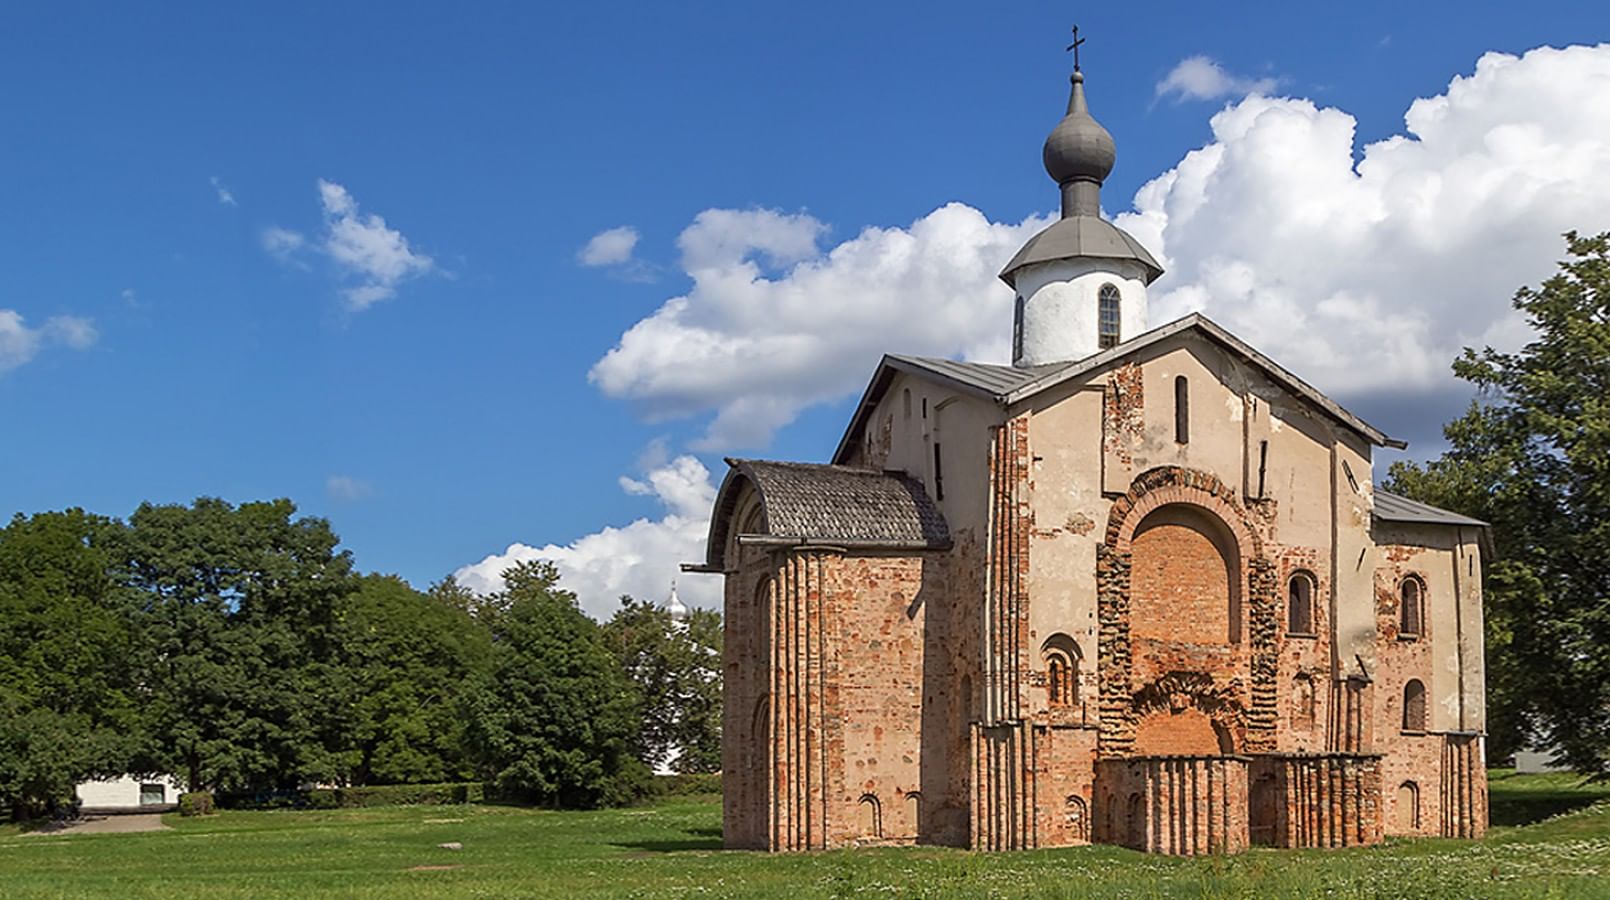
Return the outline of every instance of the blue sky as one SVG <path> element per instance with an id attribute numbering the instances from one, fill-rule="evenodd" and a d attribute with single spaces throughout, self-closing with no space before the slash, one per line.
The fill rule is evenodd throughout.
<path id="1" fill-rule="evenodd" d="M 735 401 L 716 387 L 660 389 L 640 356 L 622 356 L 614 380 L 588 372 L 669 298 L 700 295 L 684 233 L 705 210 L 735 211 L 708 260 L 710 269 L 790 285 L 798 267 L 832 269 L 826 254 L 870 228 L 909 229 L 947 203 L 965 204 L 1007 242 L 1057 203 L 1038 150 L 1065 103 L 1069 16 L 1081 18 L 1092 108 L 1118 141 L 1119 163 L 1102 196 L 1110 213 L 1130 212 L 1136 191 L 1221 135 L 1250 89 L 1345 112 L 1357 122 L 1353 151 L 1403 132 L 1410 103 L 1443 94 L 1488 54 L 1603 41 L 1610 14 L 1591 4 L 1408 4 L 1102 5 L 1090 13 L 1050 4 L 472 4 L 165 4 L 145 7 L 12 3 L 0 15 L 0 451 L 0 513 L 79 506 L 122 517 L 142 501 L 290 496 L 307 512 L 329 516 L 363 569 L 398 572 L 420 586 L 517 542 L 542 547 L 698 505 L 701 487 L 653 477 L 688 455 L 719 480 L 723 452 L 822 460 L 836 443 L 852 399 L 832 377 L 798 396 L 772 385 L 779 427 L 739 438 L 711 427 L 711 415 Z M 1446 358 L 1409 373 L 1403 392 L 1305 369 L 1306 345 L 1276 339 L 1272 353 L 1365 415 L 1426 449 L 1466 396 L 1444 377 Z M 1543 235 L 1534 258 L 1490 274 L 1489 311 L 1557 255 L 1559 221 L 1495 209 Z M 638 238 L 619 263 L 584 266 L 577 255 L 597 233 L 625 226 Z M 1215 181 L 1213 203 L 1244 188 L 1236 222 L 1275 221 L 1251 176 Z M 982 342 L 943 343 L 878 326 L 882 348 L 988 355 Z M 1556 74 L 1526 81 L 1568 111 L 1605 98 Z M 665 560 L 646 553 L 638 573 L 577 586 L 600 593 L 668 580 Z M 1182 236 L 1168 249 L 1203 292 L 1227 284 Z M 877 355 L 857 349 L 799 362 L 869 374 Z M 1604 182 L 1585 176 L 1548 185 L 1603 210 Z M 1158 93 L 1183 60 L 1212 60 L 1189 90 Z M 1553 107 L 1494 88 L 1488 110 Z M 1493 147 L 1492 122 L 1447 142 Z M 1171 303 L 1229 312 L 1182 289 Z M 1323 303 L 1350 303 L 1344 271 Z M 1510 333 L 1497 318 L 1463 337 Z M 1286 275 L 1246 289 L 1251 304 Z M 1591 134 L 1570 146 L 1596 160 Z M 1418 296 L 1382 299 L 1412 310 Z M 1427 334 L 1448 331 L 1428 313 Z"/>

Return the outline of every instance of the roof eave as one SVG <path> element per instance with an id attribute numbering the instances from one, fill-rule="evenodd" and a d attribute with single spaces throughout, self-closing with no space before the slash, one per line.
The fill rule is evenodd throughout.
<path id="1" fill-rule="evenodd" d="M 1002 404 L 1006 403 L 1004 395 L 987 390 L 925 367 L 910 359 L 891 354 L 884 354 L 831 458 L 831 464 L 844 465 L 855 438 L 864 430 L 867 418 L 884 395 L 896 372 L 919 375 L 929 380 L 942 383 L 956 390 Z"/>

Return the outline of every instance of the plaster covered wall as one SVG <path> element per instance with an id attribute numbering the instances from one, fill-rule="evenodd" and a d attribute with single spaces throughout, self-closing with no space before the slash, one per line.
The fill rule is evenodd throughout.
<path id="1" fill-rule="evenodd" d="M 728 581 L 730 702 L 763 714 L 728 712 L 729 744 L 753 736 L 775 756 L 765 761 L 731 748 L 723 765 L 762 767 L 758 776 L 729 771 L 728 842 L 736 846 L 809 847 L 912 840 L 1001 850 L 1110 839 L 1171 853 L 1240 847 L 1249 839 L 1292 847 L 1373 843 L 1383 833 L 1478 835 L 1485 827 L 1479 547 L 1476 533 L 1445 526 L 1401 527 L 1374 522 L 1371 448 L 1365 439 L 1199 332 L 1187 331 L 1140 349 L 1111 366 L 1006 408 L 921 377 L 897 372 L 879 398 L 850 463 L 915 475 L 947 518 L 953 546 L 917 556 L 840 551 L 823 565 L 819 592 L 795 599 L 826 617 L 819 662 L 791 669 L 765 641 L 788 641 L 752 596 L 790 554 L 746 548 Z M 1219 779 L 1149 762 L 1173 754 L 1249 758 L 1261 793 L 1220 810 L 1226 830 L 1158 837 L 1174 810 L 1196 810 L 1195 786 Z M 795 670 L 819 681 L 821 742 L 783 745 L 762 685 Z M 779 773 L 817 766 L 821 795 L 786 788 L 821 805 L 824 827 L 779 831 Z M 1395 635 L 1395 585 L 1410 572 L 1426 584 L 1426 626 L 1414 641 Z M 1077 660 L 1076 697 L 1053 704 L 1047 653 L 1054 644 Z M 1426 733 L 1402 732 L 1402 685 L 1411 677 L 1428 686 Z M 1311 630 L 1294 634 L 1288 588 L 1299 573 L 1311 583 Z M 1106 770 L 1151 792 L 1131 819 L 1127 786 L 1100 782 Z M 1250 792 L 1243 768 L 1223 777 Z M 1181 433 L 1176 397 L 1189 405 Z"/>
<path id="2" fill-rule="evenodd" d="M 1014 275 L 1021 313 L 1014 325 L 1014 364 L 1030 366 L 1085 358 L 1099 352 L 1098 303 L 1100 289 L 1105 283 L 1117 286 L 1120 296 L 1120 340 L 1127 340 L 1147 331 L 1147 300 L 1143 268 L 1136 262 L 1098 259 L 1065 259 L 1025 266 Z"/>

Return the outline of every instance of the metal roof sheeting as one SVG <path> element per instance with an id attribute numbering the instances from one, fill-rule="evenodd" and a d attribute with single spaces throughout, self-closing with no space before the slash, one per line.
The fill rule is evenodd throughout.
<path id="1" fill-rule="evenodd" d="M 1145 270 L 1144 282 L 1149 284 L 1162 275 L 1163 270 L 1152 255 L 1133 237 L 1098 216 L 1088 215 L 1072 215 L 1059 220 L 1032 237 L 1004 267 L 999 277 L 1009 285 L 1015 285 L 1015 272 L 1029 265 L 1063 259 L 1088 258 L 1128 260 L 1138 263 Z"/>
<path id="2" fill-rule="evenodd" d="M 1374 494 L 1374 517 L 1383 521 L 1421 524 L 1431 524 L 1482 527 L 1487 527 L 1488 523 L 1453 512 L 1428 505 L 1376 487 Z"/>
<path id="3" fill-rule="evenodd" d="M 888 360 L 903 368 L 916 369 L 951 380 L 962 386 L 974 388 L 995 398 L 1002 398 L 1019 388 L 1064 367 L 1066 363 L 1022 368 L 1001 365 L 956 361 L 947 359 L 894 355 L 888 355 Z"/>
<path id="4" fill-rule="evenodd" d="M 1193 313 L 1086 358 L 1067 362 L 1024 368 L 921 357 L 885 355 L 836 450 L 834 461 L 843 461 L 865 426 L 868 417 L 892 382 L 895 372 L 902 371 L 932 379 L 937 378 L 1008 407 L 1058 385 L 1120 363 L 1126 358 L 1150 346 L 1184 332 L 1195 331 L 1252 365 L 1297 397 L 1306 400 L 1344 426 L 1350 428 L 1374 444 L 1401 449 L 1407 447 L 1350 412 L 1236 336 L 1199 313 Z"/>

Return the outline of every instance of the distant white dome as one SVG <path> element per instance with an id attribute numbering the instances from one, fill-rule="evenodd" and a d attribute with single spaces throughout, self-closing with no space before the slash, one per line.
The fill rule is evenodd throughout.
<path id="1" fill-rule="evenodd" d="M 665 605 L 674 623 L 684 626 L 690 610 L 680 601 L 677 593 L 675 580 L 671 584 L 670 593 Z"/>

